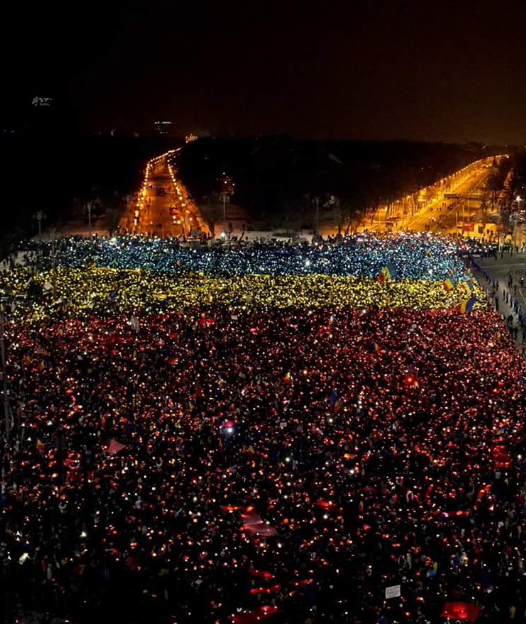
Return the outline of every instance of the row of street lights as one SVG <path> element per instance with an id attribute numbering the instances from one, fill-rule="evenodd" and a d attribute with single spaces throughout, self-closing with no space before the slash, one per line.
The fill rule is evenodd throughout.
<path id="1" fill-rule="evenodd" d="M 139 222 L 147 205 L 147 195 L 151 177 L 155 169 L 160 165 L 166 165 L 175 191 L 175 198 L 178 203 L 178 211 L 172 214 L 172 221 L 174 226 L 181 225 L 184 233 L 186 228 L 190 233 L 193 220 L 202 228 L 198 214 L 194 215 L 188 206 L 188 195 L 186 190 L 181 183 L 176 177 L 174 168 L 169 159 L 179 150 L 170 150 L 152 159 L 147 162 L 143 180 L 134 209 L 134 230 L 137 231 L 139 226 Z"/>
<path id="2" fill-rule="evenodd" d="M 146 205 L 146 200 L 150 176 L 154 168 L 162 157 L 161 156 L 149 160 L 146 165 L 145 172 L 141 188 L 139 192 L 134 211 L 134 230 L 137 231 L 140 218 Z"/>
<path id="3" fill-rule="evenodd" d="M 188 233 L 191 233 L 192 226 L 192 222 L 195 222 L 202 231 L 203 227 L 203 224 L 197 211 L 197 209 L 193 215 L 189 207 L 190 204 L 187 190 L 176 176 L 174 167 L 167 158 L 167 164 L 172 184 L 175 190 L 175 198 L 178 204 L 177 212 L 181 215 L 172 214 L 172 217 L 174 225 L 182 225 L 183 235 L 188 228 Z M 167 156 L 171 155 L 174 151 L 167 153 Z"/>
<path id="4" fill-rule="evenodd" d="M 473 171 L 481 167 L 485 164 L 489 164 L 494 158 L 498 161 L 506 156 L 504 155 L 499 155 L 497 156 L 492 156 L 479 159 L 465 166 L 454 173 L 444 177 L 433 184 L 418 191 L 419 198 L 422 197 L 432 189 L 437 189 L 444 191 L 451 187 L 451 183 L 455 180 L 459 184 L 458 180 L 462 177 L 462 182 L 466 180 L 465 175 L 471 175 Z M 411 193 L 406 196 L 398 199 L 394 202 L 393 206 L 402 207 L 409 201 L 413 195 Z M 411 219 L 415 216 L 413 212 Z M 386 220 L 387 218 L 387 208 L 386 210 Z M 409 225 L 410 221 L 406 224 Z M 398 207 L 396 211 L 398 212 Z"/>

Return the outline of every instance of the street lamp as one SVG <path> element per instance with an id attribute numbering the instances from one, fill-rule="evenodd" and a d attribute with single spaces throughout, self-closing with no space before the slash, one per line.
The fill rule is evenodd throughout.
<path id="1" fill-rule="evenodd" d="M 90 240 L 92 236 L 92 224 L 91 219 L 93 203 L 92 201 L 88 201 L 86 205 L 87 214 L 88 214 L 89 234 Z"/>
<path id="2" fill-rule="evenodd" d="M 224 191 L 220 193 L 223 204 L 223 221 L 224 225 L 223 225 L 225 232 L 226 230 L 226 202 L 229 201 L 229 194 L 225 191 Z"/>
<path id="3" fill-rule="evenodd" d="M 39 210 L 33 215 L 34 220 L 35 218 L 38 224 L 39 238 L 40 239 L 41 238 L 42 230 L 41 225 L 42 227 L 42 222 L 46 217 L 45 213 L 43 211 Z"/>

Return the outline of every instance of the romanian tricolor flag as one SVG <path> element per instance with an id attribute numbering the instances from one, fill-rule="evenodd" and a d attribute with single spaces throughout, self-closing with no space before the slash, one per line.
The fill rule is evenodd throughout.
<path id="1" fill-rule="evenodd" d="M 445 292 L 450 292 L 454 287 L 453 281 L 449 278 L 447 278 L 443 283 L 444 289 L 447 291 Z"/>
<path id="2" fill-rule="evenodd" d="M 378 276 L 378 282 L 383 283 L 388 280 L 392 278 L 392 275 L 390 270 L 388 266 L 384 266 Z"/>
<path id="3" fill-rule="evenodd" d="M 464 290 L 467 296 L 471 296 L 474 289 L 474 285 L 472 281 L 473 280 L 466 280 L 468 281 L 462 283 L 461 286 Z"/>
<path id="4" fill-rule="evenodd" d="M 456 306 L 457 311 L 464 313 L 471 312 L 474 304 L 476 300 L 476 296 L 473 296 L 469 299 L 464 301 L 460 304 Z"/>
<path id="5" fill-rule="evenodd" d="M 336 389 L 333 389 L 330 394 L 329 399 L 330 404 L 334 411 L 334 412 L 338 412 L 341 408 L 341 405 L 339 397 L 337 392 Z"/>

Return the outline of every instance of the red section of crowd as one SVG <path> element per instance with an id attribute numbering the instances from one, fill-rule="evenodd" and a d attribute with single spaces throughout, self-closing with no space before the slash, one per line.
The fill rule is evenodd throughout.
<path id="1" fill-rule="evenodd" d="M 41 610 L 47 606 L 81 621 L 97 614 L 123 621 L 240 622 L 263 616 L 278 622 L 417 622 L 440 617 L 445 600 L 482 604 L 481 620 L 513 606 L 519 609 L 525 589 L 524 570 L 526 489 L 524 475 L 526 391 L 524 363 L 503 332 L 499 316 L 489 311 L 463 315 L 451 311 L 379 310 L 352 311 L 331 308 L 261 312 L 212 308 L 141 319 L 131 327 L 126 318 L 52 321 L 13 329 L 10 339 L 10 369 L 24 433 L 16 463 L 6 459 L 0 538 L 9 554 L 9 590 L 23 602 Z M 385 587 L 402 584 L 402 597 L 384 601 Z"/>

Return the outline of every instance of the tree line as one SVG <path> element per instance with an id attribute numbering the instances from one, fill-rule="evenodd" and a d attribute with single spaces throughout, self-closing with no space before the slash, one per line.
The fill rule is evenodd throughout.
<path id="1" fill-rule="evenodd" d="M 191 192 L 211 230 L 222 220 L 225 176 L 235 183 L 235 189 L 228 197 L 228 201 L 241 207 L 246 221 L 256 229 L 291 228 L 317 229 L 320 223 L 335 226 L 343 233 L 353 231 L 359 223 L 374 213 L 381 204 L 389 207 L 401 196 L 417 197 L 420 190 L 477 159 L 489 154 L 481 145 L 462 145 L 399 141 L 320 141 L 298 140 L 287 137 L 265 137 L 259 139 L 207 138 L 187 144 L 177 156 L 177 165 L 181 179 Z"/>

